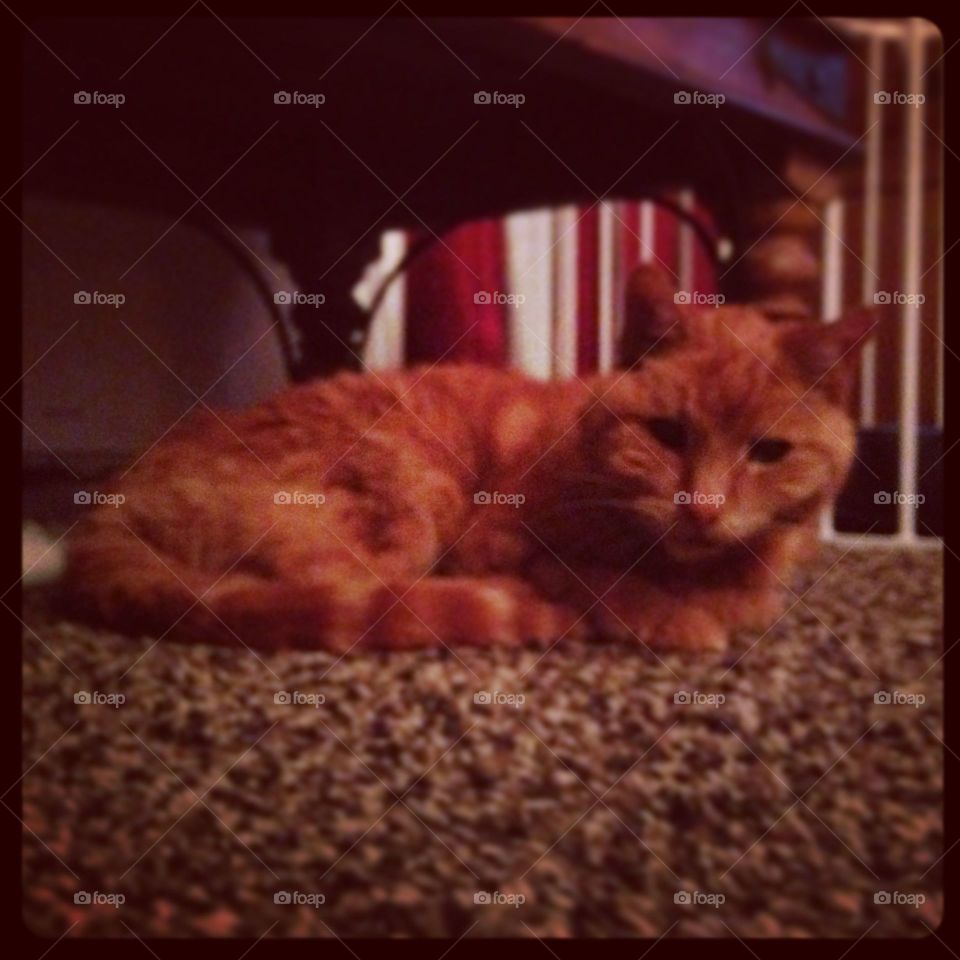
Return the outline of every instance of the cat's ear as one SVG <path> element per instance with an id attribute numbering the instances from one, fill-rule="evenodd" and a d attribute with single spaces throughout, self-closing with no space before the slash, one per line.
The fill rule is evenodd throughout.
<path id="1" fill-rule="evenodd" d="M 620 367 L 630 367 L 641 361 L 643 357 L 661 351 L 681 339 L 684 333 L 682 308 L 678 302 L 673 283 L 665 271 L 652 264 L 642 264 L 633 270 L 628 279 L 625 294 L 625 308 L 624 321 L 620 342 L 619 363 Z"/>
<path id="2" fill-rule="evenodd" d="M 777 325 L 783 327 L 780 337 L 780 346 L 783 357 L 809 386 L 829 393 L 839 400 L 846 401 L 853 384 L 859 356 L 875 329 L 877 321 L 876 313 L 868 307 L 855 307 L 833 322 L 787 321 Z"/>

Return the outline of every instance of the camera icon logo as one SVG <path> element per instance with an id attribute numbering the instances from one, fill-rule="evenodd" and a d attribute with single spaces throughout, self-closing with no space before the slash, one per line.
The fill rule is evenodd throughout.
<path id="1" fill-rule="evenodd" d="M 892 96 L 889 92 L 883 91 L 879 91 L 874 94 L 874 100 L 875 104 L 884 105 L 892 103 Z"/>
<path id="2" fill-rule="evenodd" d="M 485 491 L 480 491 L 475 493 L 473 499 L 475 504 L 488 504 L 492 503 L 492 497 L 490 493 Z"/>
<path id="3" fill-rule="evenodd" d="M 280 505 L 286 505 L 292 503 L 292 497 L 290 493 L 285 491 L 279 491 L 274 494 L 274 503 Z"/>
<path id="4" fill-rule="evenodd" d="M 685 291 L 678 291 L 674 293 L 674 303 L 680 305 L 690 304 L 691 300 L 691 296 L 689 292 Z"/>
<path id="5" fill-rule="evenodd" d="M 286 91 L 278 91 L 274 93 L 273 100 L 275 104 L 289 104 L 293 101 L 290 93 Z"/>
<path id="6" fill-rule="evenodd" d="M 690 704 L 690 694 L 686 691 L 678 691 L 674 693 L 673 700 L 675 704 Z"/>
<path id="7" fill-rule="evenodd" d="M 691 896 L 689 892 L 683 891 L 677 891 L 674 895 L 674 903 L 683 905 L 690 904 L 691 900 Z"/>
<path id="8" fill-rule="evenodd" d="M 289 905 L 292 901 L 292 897 L 290 893 L 286 891 L 279 891 L 274 893 L 273 900 L 275 904 Z"/>
<path id="9" fill-rule="evenodd" d="M 90 693 L 86 691 L 80 691 L 74 693 L 74 703 L 81 705 L 89 704 L 93 701 Z"/>
<path id="10" fill-rule="evenodd" d="M 291 303 L 292 298 L 290 293 L 286 291 L 276 291 L 273 298 L 275 304 L 282 305 L 286 305 Z"/>
<path id="11" fill-rule="evenodd" d="M 874 303 L 878 305 L 886 305 L 892 303 L 892 297 L 890 293 L 886 291 L 879 291 L 874 294 Z"/>
<path id="12" fill-rule="evenodd" d="M 877 891 L 874 895 L 874 904 L 890 904 L 892 899 L 890 893 L 886 891 Z"/>
<path id="13" fill-rule="evenodd" d="M 291 695 L 286 691 L 280 691 L 275 693 L 274 698 L 274 703 L 286 705 L 291 703 Z"/>
<path id="14" fill-rule="evenodd" d="M 690 493 L 685 491 L 678 491 L 674 496 L 674 500 L 675 504 L 690 504 L 692 501 L 692 497 Z"/>
<path id="15" fill-rule="evenodd" d="M 892 701 L 891 694 L 887 691 L 879 691 L 874 694 L 874 703 L 881 705 L 889 705 Z"/>
<path id="16" fill-rule="evenodd" d="M 475 692 L 473 699 L 475 704 L 479 704 L 484 705 L 492 703 L 492 695 L 487 691 Z"/>
<path id="17" fill-rule="evenodd" d="M 88 905 L 92 903 L 92 897 L 90 893 L 85 891 L 78 891 L 74 893 L 73 902 L 78 905 Z"/>
<path id="18" fill-rule="evenodd" d="M 876 492 L 874 496 L 874 504 L 892 504 L 892 495 L 888 492 Z"/>
<path id="19" fill-rule="evenodd" d="M 674 93 L 674 104 L 685 105 L 692 103 L 692 97 L 690 92 L 686 91 L 678 91 Z"/>
<path id="20" fill-rule="evenodd" d="M 74 293 L 73 301 L 75 305 L 88 305 L 93 301 L 90 293 L 86 291 L 78 291 Z"/>
<path id="21" fill-rule="evenodd" d="M 490 293 L 486 291 L 479 291 L 474 294 L 474 303 L 480 305 L 489 305 L 492 301 L 492 297 Z"/>
<path id="22" fill-rule="evenodd" d="M 92 497 L 90 493 L 86 491 L 78 491 L 74 493 L 73 502 L 79 505 L 89 505 L 92 501 Z"/>
<path id="23" fill-rule="evenodd" d="M 85 105 L 92 103 L 92 98 L 90 93 L 85 91 L 79 91 L 74 93 L 73 102 L 76 104 L 81 104 Z"/>
<path id="24" fill-rule="evenodd" d="M 478 891 L 474 893 L 473 902 L 476 904 L 489 904 L 492 902 L 490 893 L 485 891 Z"/>
<path id="25" fill-rule="evenodd" d="M 474 93 L 474 104 L 488 104 L 492 103 L 492 98 L 491 93 L 484 91 Z"/>

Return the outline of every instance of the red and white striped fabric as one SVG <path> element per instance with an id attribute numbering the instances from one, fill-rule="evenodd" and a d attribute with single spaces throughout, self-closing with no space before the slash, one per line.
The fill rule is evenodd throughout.
<path id="1" fill-rule="evenodd" d="M 692 230 L 671 212 L 652 202 L 610 201 L 588 207 L 573 206 L 512 214 L 504 218 L 463 224 L 423 250 L 394 284 L 374 319 L 364 359 L 373 369 L 427 362 L 472 362 L 514 366 L 542 378 L 590 373 L 615 367 L 626 273 L 637 263 L 654 260 L 675 277 L 676 289 L 714 293 L 717 280 L 712 262 Z M 384 256 L 377 271 L 382 277 L 421 236 L 396 232 L 384 236 Z M 704 219 L 689 193 L 680 193 L 676 201 Z"/>

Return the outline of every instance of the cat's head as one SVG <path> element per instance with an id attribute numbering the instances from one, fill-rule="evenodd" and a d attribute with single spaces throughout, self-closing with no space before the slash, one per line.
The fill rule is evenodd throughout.
<path id="1" fill-rule="evenodd" d="M 874 325 L 870 312 L 858 309 L 831 323 L 800 321 L 771 322 L 761 311 L 745 306 L 696 307 L 675 302 L 672 288 L 648 276 L 634 277 L 625 325 L 628 369 L 610 377 L 584 423 L 584 442 L 589 443 L 591 468 L 606 480 L 612 500 L 627 505 L 633 520 L 661 539 L 666 551 L 679 559 L 705 558 L 811 518 L 837 495 L 854 457 L 855 425 L 848 410 L 859 354 Z"/>

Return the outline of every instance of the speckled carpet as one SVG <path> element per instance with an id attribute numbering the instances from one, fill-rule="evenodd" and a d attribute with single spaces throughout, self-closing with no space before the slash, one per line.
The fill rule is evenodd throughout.
<path id="1" fill-rule="evenodd" d="M 270 656 L 122 638 L 58 620 L 45 593 L 30 592 L 25 608 L 24 909 L 29 928 L 45 936 L 194 936 L 443 937 L 922 936 L 941 914 L 941 560 L 938 552 L 830 548 L 796 589 L 802 598 L 767 636 L 743 636 L 724 656 L 696 661 L 622 645 L 562 643 L 551 650 L 477 649 L 355 656 L 339 661 L 324 652 Z"/>

